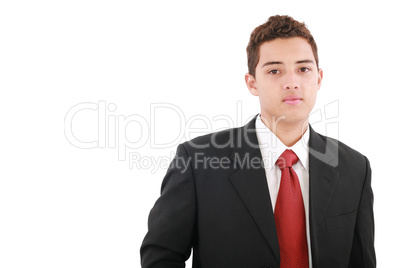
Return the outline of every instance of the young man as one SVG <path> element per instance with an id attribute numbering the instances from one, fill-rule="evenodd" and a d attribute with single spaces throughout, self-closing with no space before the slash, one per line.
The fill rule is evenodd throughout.
<path id="1" fill-rule="evenodd" d="M 176 155 L 163 180 L 161 196 L 156 202 L 149 216 L 149 229 L 141 247 L 142 266 L 148 268 L 155 267 L 183 267 L 193 248 L 193 267 L 245 268 L 262 267 L 299 268 L 318 267 L 322 268 L 375 267 L 373 200 L 370 163 L 365 156 L 337 141 L 318 134 L 308 125 L 308 116 L 314 106 L 323 75 L 322 70 L 318 68 L 317 46 L 307 27 L 287 16 L 273 16 L 264 24 L 256 28 L 251 35 L 247 49 L 249 73 L 244 77 L 250 93 L 259 97 L 261 112 L 243 127 L 230 129 L 195 138 L 178 146 Z"/>

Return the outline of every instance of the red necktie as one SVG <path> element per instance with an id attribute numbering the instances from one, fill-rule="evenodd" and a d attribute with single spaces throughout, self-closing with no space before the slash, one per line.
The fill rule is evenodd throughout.
<path id="1" fill-rule="evenodd" d="M 279 158 L 276 163 L 282 172 L 280 186 L 275 207 L 275 220 L 278 238 L 280 253 L 280 268 L 308 268 L 309 266 L 308 252 L 306 232 L 305 210 L 299 181 L 298 177 L 292 167 L 298 160 L 297 155 L 291 150 L 286 150 Z"/>

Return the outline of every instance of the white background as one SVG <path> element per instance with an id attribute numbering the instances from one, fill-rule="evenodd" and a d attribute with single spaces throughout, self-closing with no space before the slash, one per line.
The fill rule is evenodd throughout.
<path id="1" fill-rule="evenodd" d="M 222 122 L 213 121 L 214 116 L 225 115 L 233 119 L 234 126 L 241 126 L 259 111 L 258 99 L 249 93 L 244 82 L 244 75 L 247 71 L 245 48 L 251 31 L 272 15 L 287 14 L 307 24 L 318 44 L 321 67 L 324 71 L 324 79 L 315 110 L 323 116 L 314 126 L 319 132 L 335 137 L 364 154 L 370 159 L 373 171 L 373 187 L 375 195 L 376 248 L 379 267 L 391 267 L 400 262 L 401 221 L 400 212 L 401 196 L 400 153 L 401 89 L 401 23 L 398 5 L 390 1 L 239 1 L 43 1 L 2 1 L 0 5 L 0 181 L 0 267 L 140 267 L 139 248 L 146 231 L 148 213 L 159 194 L 161 181 L 166 171 L 166 163 L 154 169 L 148 166 L 149 160 L 171 160 L 179 142 L 189 139 L 179 131 L 191 129 L 189 118 L 202 115 L 211 122 L 210 128 L 191 137 L 228 127 Z M 70 129 L 78 140 L 89 142 L 101 138 L 97 148 L 83 149 L 65 136 L 65 119 L 72 107 L 80 103 L 105 104 L 107 121 L 98 118 L 98 110 L 77 111 Z M 115 143 L 139 148 L 126 148 L 126 154 L 133 153 L 142 161 L 131 167 L 127 156 L 124 161 L 124 147 L 116 148 Z M 165 109 L 159 109 L 151 119 L 151 104 L 164 103 Z M 158 143 L 172 143 L 160 149 L 151 144 L 151 138 Z M 337 107 L 327 119 L 324 107 Z M 179 113 L 185 114 L 185 121 L 180 121 Z M 330 121 L 335 128 L 324 128 Z M 119 120 L 119 128 L 112 123 Z"/>

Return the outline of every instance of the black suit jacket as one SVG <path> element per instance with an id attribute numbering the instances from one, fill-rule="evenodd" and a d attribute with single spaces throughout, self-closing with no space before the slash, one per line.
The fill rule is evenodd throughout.
<path id="1" fill-rule="evenodd" d="M 279 267 L 281 262 L 274 218 L 265 171 L 255 129 L 256 115 L 249 123 L 242 127 L 230 129 L 202 136 L 180 144 L 162 183 L 161 195 L 150 212 L 148 226 L 149 230 L 145 237 L 140 250 L 142 267 L 149 268 L 164 268 L 183 267 L 193 248 L 193 268 L 201 268 L 230 268 Z M 309 152 L 310 207 L 309 211 L 312 258 L 313 266 L 321 268 L 363 267 L 368 268 L 375 267 L 373 203 L 373 195 L 371 187 L 371 171 L 368 159 L 356 151 L 337 141 L 318 134 L 310 127 Z"/>

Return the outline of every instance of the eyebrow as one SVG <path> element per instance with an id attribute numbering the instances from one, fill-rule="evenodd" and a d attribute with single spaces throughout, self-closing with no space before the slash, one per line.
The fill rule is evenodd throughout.
<path id="1" fill-rule="evenodd" d="M 263 64 L 261 68 L 265 67 L 266 66 L 271 65 L 284 64 L 283 62 L 277 61 L 269 61 L 271 62 L 267 62 Z M 309 60 L 308 59 L 304 60 L 296 61 L 296 64 L 305 63 L 310 63 L 314 64 L 314 61 L 313 60 Z"/>

